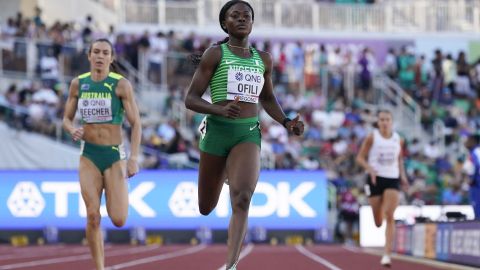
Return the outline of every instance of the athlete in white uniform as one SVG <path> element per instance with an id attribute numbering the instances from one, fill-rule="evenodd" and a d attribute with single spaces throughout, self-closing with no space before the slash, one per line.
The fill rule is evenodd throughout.
<path id="1" fill-rule="evenodd" d="M 382 225 L 384 216 L 385 216 L 387 226 L 386 231 L 386 241 L 384 255 L 381 260 L 381 264 L 388 267 L 392 264 L 390 257 L 394 235 L 395 224 L 394 219 L 394 213 L 399 201 L 399 195 L 400 183 L 405 186 L 409 186 L 404 167 L 402 153 L 403 141 L 397 133 L 392 130 L 392 123 L 393 121 L 391 112 L 384 110 L 380 110 L 377 115 L 378 119 L 378 129 L 375 129 L 363 142 L 356 160 L 365 169 L 368 174 L 367 184 L 365 186 L 365 192 L 368 197 L 373 213 L 376 226 L 379 227 Z"/>

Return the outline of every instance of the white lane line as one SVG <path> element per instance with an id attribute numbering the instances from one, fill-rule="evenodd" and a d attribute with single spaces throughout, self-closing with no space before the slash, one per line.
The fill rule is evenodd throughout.
<path id="1" fill-rule="evenodd" d="M 0 266 L 0 270 L 16 269 L 25 267 L 29 267 L 43 265 L 48 265 L 53 264 L 70 262 L 83 260 L 87 260 L 91 259 L 91 256 L 88 252 L 88 254 L 69 256 L 57 258 L 47 259 L 38 260 L 20 263 L 17 263 Z M 123 255 L 133 254 L 140 253 L 152 250 L 158 248 L 158 246 L 149 246 L 143 247 L 138 248 L 138 247 L 130 249 L 124 250 L 113 251 L 107 254 L 106 253 L 106 257 L 111 257 Z"/>
<path id="2" fill-rule="evenodd" d="M 47 256 L 51 256 L 56 255 L 54 256 L 65 255 L 71 255 L 79 253 L 84 253 L 88 252 L 88 247 L 80 247 L 78 248 L 65 249 L 57 250 L 39 250 L 26 253 L 0 255 L 0 260 L 20 259 L 39 257 Z"/>
<path id="3" fill-rule="evenodd" d="M 199 245 L 197 246 L 188 248 L 167 253 L 158 255 L 135 260 L 128 262 L 115 265 L 106 268 L 106 270 L 112 270 L 121 269 L 148 263 L 164 260 L 168 259 L 187 255 L 198 252 L 201 250 L 206 248 L 206 245 Z"/>
<path id="4" fill-rule="evenodd" d="M 358 248 L 353 247 L 349 246 L 343 246 L 342 248 L 354 253 L 358 253 L 359 252 Z"/>
<path id="5" fill-rule="evenodd" d="M 241 260 L 249 254 L 250 254 L 254 247 L 254 244 L 250 243 L 241 251 L 241 252 L 239 256 L 239 261 Z M 225 270 L 227 266 L 225 263 L 224 265 L 219 268 L 218 270 Z"/>
<path id="6" fill-rule="evenodd" d="M 331 270 L 343 270 L 327 260 L 309 251 L 302 246 L 300 245 L 296 245 L 295 247 L 300 253 L 309 258 L 323 265 Z"/>
<path id="7" fill-rule="evenodd" d="M 474 270 L 479 268 L 477 268 L 453 263 L 449 262 L 438 261 L 433 259 L 414 257 L 409 255 L 395 254 L 391 254 L 391 258 L 395 259 L 414 263 L 421 264 L 433 267 L 437 267 L 441 269 L 450 270 L 454 269 L 457 270 Z M 383 251 L 367 248 L 362 248 L 362 252 L 373 255 L 381 256 L 383 255 Z M 394 261 L 393 264 L 394 266 Z"/>
<path id="8" fill-rule="evenodd" d="M 36 253 L 41 252 L 45 252 L 57 250 L 62 250 L 63 248 L 64 247 L 56 246 L 45 246 L 39 247 L 41 246 L 29 247 L 17 247 L 9 246 L 4 249 L 5 253 L 0 256 L 5 256 L 19 254 L 32 253 L 32 252 Z"/>

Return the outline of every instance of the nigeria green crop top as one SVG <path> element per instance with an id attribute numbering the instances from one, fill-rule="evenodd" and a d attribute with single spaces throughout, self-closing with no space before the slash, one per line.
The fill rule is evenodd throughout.
<path id="1" fill-rule="evenodd" d="M 248 58 L 243 58 L 236 55 L 231 52 L 226 43 L 220 45 L 222 52 L 222 57 L 210 82 L 210 89 L 212 101 L 214 103 L 226 100 L 233 100 L 238 96 L 241 102 L 258 103 L 258 99 L 263 88 L 265 67 L 262 59 L 256 49 L 252 48 L 251 49 L 252 56 Z"/>

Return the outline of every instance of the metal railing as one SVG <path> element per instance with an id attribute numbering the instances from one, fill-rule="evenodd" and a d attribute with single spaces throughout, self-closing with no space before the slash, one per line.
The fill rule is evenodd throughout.
<path id="1" fill-rule="evenodd" d="M 251 0 L 250 2 L 255 11 L 255 22 L 257 27 L 294 28 L 309 30 L 359 31 L 372 32 L 480 32 L 480 1 L 474 0 L 386 0 L 376 4 L 345 4 L 321 3 L 311 0 L 284 1 L 268 0 Z M 218 24 L 218 15 L 224 0 L 201 0 L 180 2 L 163 0 L 152 1 L 138 0 L 125 0 L 119 14 L 124 23 L 141 23 L 163 25 L 205 26 Z"/>
<path id="2" fill-rule="evenodd" d="M 395 127 L 404 136 L 409 139 L 418 138 L 425 142 L 433 137 L 437 138 L 441 135 L 437 132 L 435 136 L 426 133 L 423 128 L 421 122 L 421 107 L 409 94 L 394 81 L 380 71 L 374 74 L 372 80 L 372 88 L 365 93 L 363 98 L 365 102 L 364 107 L 374 112 L 380 109 L 388 109 L 392 111 L 394 117 Z M 347 106 L 352 106 L 358 93 L 364 91 L 360 89 L 356 81 L 358 81 L 358 74 L 348 75 L 343 72 L 331 67 L 327 67 L 326 72 L 322 72 L 320 77 L 323 99 L 334 100 L 342 95 Z M 336 76 L 341 76 L 341 85 L 334 86 L 332 80 Z"/>
<path id="3" fill-rule="evenodd" d="M 373 83 L 373 103 L 378 108 L 385 107 L 392 110 L 396 125 L 396 129 L 409 139 L 416 138 L 422 140 L 429 139 L 430 135 L 425 134 L 421 124 L 421 108 L 419 104 L 403 89 L 395 82 L 382 73 L 379 73 L 374 76 Z"/>

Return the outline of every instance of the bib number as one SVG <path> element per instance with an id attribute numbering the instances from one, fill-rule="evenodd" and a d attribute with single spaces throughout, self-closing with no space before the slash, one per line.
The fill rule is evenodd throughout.
<path id="1" fill-rule="evenodd" d="M 238 96 L 240 101 L 244 102 L 253 103 L 258 103 L 258 99 L 263 87 L 264 83 L 264 79 L 263 75 L 255 72 L 241 70 L 237 70 L 229 69 L 228 72 L 227 95 L 227 100 L 234 100 Z"/>
<path id="2" fill-rule="evenodd" d="M 202 140 L 203 140 L 206 134 L 207 122 L 206 116 L 205 116 L 202 121 L 198 128 L 198 133 L 199 131 Z"/>
<path id="3" fill-rule="evenodd" d="M 97 123 L 111 121 L 112 119 L 111 99 L 106 98 L 104 99 L 80 99 L 78 103 L 79 112 L 83 120 L 87 123 Z"/>

